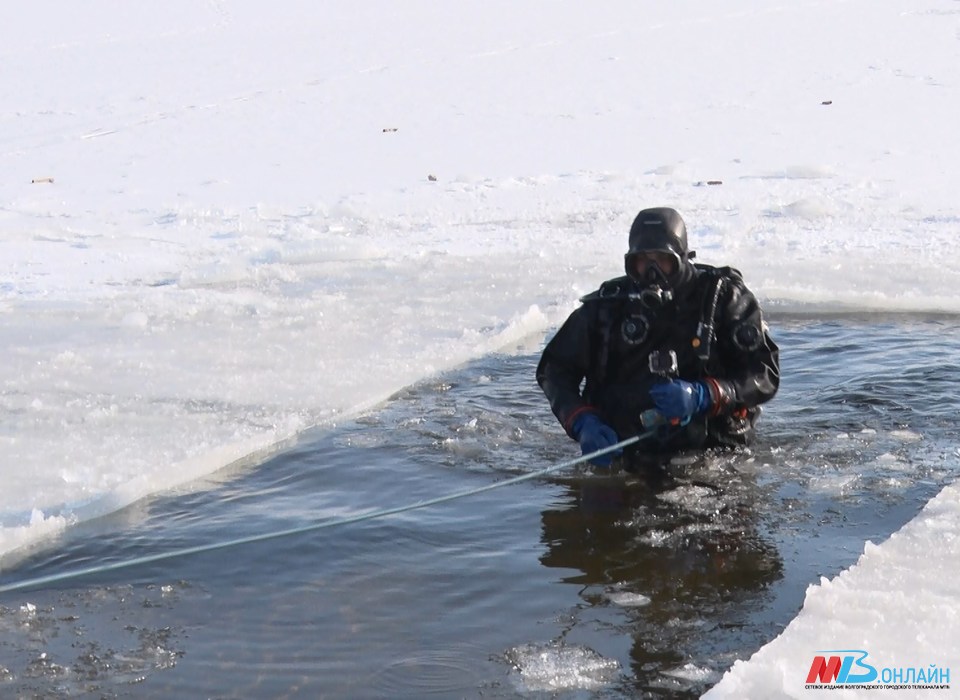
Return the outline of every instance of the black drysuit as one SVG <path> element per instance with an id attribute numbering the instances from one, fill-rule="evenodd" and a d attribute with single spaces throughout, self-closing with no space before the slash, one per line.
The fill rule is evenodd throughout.
<path id="1" fill-rule="evenodd" d="M 558 420 L 572 438 L 574 420 L 583 412 L 592 411 L 616 431 L 621 440 L 645 432 L 639 414 L 655 405 L 648 391 L 656 382 L 667 381 L 650 370 L 650 353 L 675 351 L 678 370 L 674 376 L 684 380 L 705 382 L 710 390 L 713 405 L 707 414 L 693 417 L 686 425 L 664 425 L 627 452 L 631 459 L 669 455 L 683 450 L 748 444 L 752 439 L 760 405 L 774 397 L 779 387 L 779 348 L 770 336 L 755 296 L 746 287 L 738 270 L 684 262 L 683 282 L 672 290 L 674 298 L 652 309 L 640 299 L 643 287 L 627 276 L 613 279 L 582 299 L 582 305 L 574 311 L 545 348 L 535 375 Z"/>

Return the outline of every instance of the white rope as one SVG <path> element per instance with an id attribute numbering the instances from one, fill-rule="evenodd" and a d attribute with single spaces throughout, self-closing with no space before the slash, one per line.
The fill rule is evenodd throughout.
<path id="1" fill-rule="evenodd" d="M 151 563 L 253 543 L 390 516 L 452 501 L 537 478 L 590 460 L 621 449 L 649 436 L 654 431 L 648 431 L 586 455 L 532 472 L 483 486 L 402 506 L 365 513 L 359 515 L 307 524 L 299 527 L 175 550 L 163 553 L 148 555 L 127 560 L 32 578 L 0 585 L 0 593 L 4 593 L 42 586 L 102 573 L 114 571 Z"/>

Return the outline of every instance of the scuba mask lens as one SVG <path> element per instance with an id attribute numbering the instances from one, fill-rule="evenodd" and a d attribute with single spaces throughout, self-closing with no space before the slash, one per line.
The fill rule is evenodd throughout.
<path id="1" fill-rule="evenodd" d="M 652 257 L 646 257 L 643 271 L 639 276 L 641 283 L 646 286 L 637 294 L 641 305 L 650 310 L 658 309 L 673 299 L 673 295 L 667 275 L 656 259 Z"/>
<path id="2" fill-rule="evenodd" d="M 669 285 L 666 274 L 656 260 L 648 258 L 646 261 L 645 268 L 643 275 L 643 281 L 650 286 L 657 286 L 668 287 Z"/>

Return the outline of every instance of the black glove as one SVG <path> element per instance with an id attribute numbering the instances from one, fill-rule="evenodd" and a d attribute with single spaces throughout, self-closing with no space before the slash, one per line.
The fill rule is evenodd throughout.
<path id="1" fill-rule="evenodd" d="M 595 414 L 591 413 L 585 413 L 575 419 L 572 428 L 573 434 L 580 444 L 583 456 L 615 444 L 620 441 L 616 432 Z M 613 456 L 621 454 L 623 449 L 613 451 L 588 460 L 596 466 L 605 467 L 611 464 Z"/>

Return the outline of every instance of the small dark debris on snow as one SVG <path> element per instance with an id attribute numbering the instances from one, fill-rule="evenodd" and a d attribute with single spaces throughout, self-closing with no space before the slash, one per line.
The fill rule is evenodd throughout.
<path id="1" fill-rule="evenodd" d="M 830 105 L 832 104 L 832 100 L 825 100 L 821 102 L 821 105 Z"/>
<path id="2" fill-rule="evenodd" d="M 383 134 L 384 133 L 388 133 L 397 132 L 399 128 L 393 127 L 387 127 L 382 129 Z"/>

